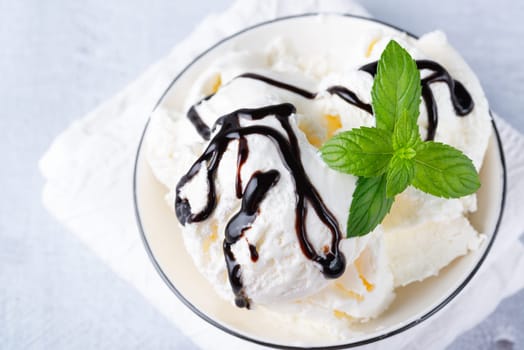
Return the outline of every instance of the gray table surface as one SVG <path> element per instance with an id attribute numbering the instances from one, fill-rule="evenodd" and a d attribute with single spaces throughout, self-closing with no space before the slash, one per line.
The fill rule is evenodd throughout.
<path id="1" fill-rule="evenodd" d="M 90 251 L 49 216 L 42 207 L 40 197 L 43 181 L 37 170 L 37 161 L 55 136 L 72 122 L 124 87 L 149 65 L 163 56 L 193 28 L 207 13 L 226 8 L 231 0 L 210 1 L 152 0 L 115 1 L 101 0 L 70 1 L 56 0 L 0 0 L 0 46 L 1 158 L 4 165 L 0 177 L 0 349 L 128 349 L 137 348 L 166 349 L 191 349 L 196 347 L 155 310 L 130 286 L 116 276 Z M 418 34 L 438 28 L 445 29 L 452 44 L 458 47 L 480 78 L 493 108 L 520 131 L 524 132 L 524 117 L 520 108 L 524 95 L 524 24 L 524 2 L 517 0 L 418 1 L 414 0 L 379 1 L 362 1 L 377 18 L 396 24 Z M 498 309 L 477 327 L 463 334 L 451 345 L 450 349 L 524 349 L 524 290 L 501 303 Z"/>

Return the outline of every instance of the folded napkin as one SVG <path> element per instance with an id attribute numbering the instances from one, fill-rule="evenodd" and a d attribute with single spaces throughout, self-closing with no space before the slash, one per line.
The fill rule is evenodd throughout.
<path id="1" fill-rule="evenodd" d="M 368 15 L 364 9 L 352 1 L 336 0 L 319 1 L 239 0 L 224 12 L 207 17 L 188 38 L 176 46 L 168 56 L 148 69 L 144 74 L 120 93 L 83 118 L 75 122 L 56 138 L 40 162 L 41 171 L 46 181 L 43 191 L 43 200 L 46 208 L 75 235 L 79 238 L 122 278 L 130 283 L 168 319 L 202 349 L 230 348 L 257 349 L 261 347 L 230 336 L 201 320 L 180 302 L 161 280 L 148 258 L 140 238 L 135 221 L 132 192 L 132 178 L 135 153 L 142 130 L 152 108 L 175 75 L 199 53 L 222 38 L 255 23 L 287 15 L 311 12 L 339 12 Z M 508 193 L 503 223 L 488 259 L 468 286 L 451 304 L 424 323 L 386 341 L 368 346 L 368 348 L 443 348 L 457 336 L 486 317 L 503 298 L 524 287 L 524 248 L 518 237 L 524 231 L 524 221 L 519 218 L 519 202 L 524 192 L 524 138 L 501 119 L 496 118 L 504 144 L 508 169 Z"/>

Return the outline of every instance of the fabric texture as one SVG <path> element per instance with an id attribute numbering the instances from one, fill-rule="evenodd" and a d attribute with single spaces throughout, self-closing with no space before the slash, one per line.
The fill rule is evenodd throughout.
<path id="1" fill-rule="evenodd" d="M 40 162 L 41 171 L 46 181 L 43 191 L 43 203 L 50 213 L 99 256 L 117 274 L 132 285 L 168 319 L 202 349 L 230 348 L 257 349 L 261 347 L 230 336 L 201 320 L 178 300 L 160 278 L 149 259 L 139 236 L 134 214 L 132 184 L 135 154 L 142 131 L 149 115 L 157 101 L 171 81 L 194 57 L 219 40 L 248 26 L 278 17 L 309 12 L 341 12 L 369 16 L 364 9 L 353 1 L 335 0 L 300 1 L 286 0 L 239 0 L 223 13 L 208 16 L 187 39 L 176 46 L 168 56 L 152 66 L 133 83 L 95 110 L 73 124 L 56 138 Z M 457 336 L 475 325 L 491 313 L 502 299 L 524 287 L 524 247 L 518 236 L 524 231 L 524 221 L 519 219 L 519 200 L 524 194 L 524 138 L 500 118 L 496 118 L 506 156 L 508 181 L 505 214 L 497 238 L 487 259 L 473 280 L 448 306 L 424 323 L 405 332 L 381 342 L 369 345 L 365 348 L 406 348 L 410 349 L 443 348 Z"/>

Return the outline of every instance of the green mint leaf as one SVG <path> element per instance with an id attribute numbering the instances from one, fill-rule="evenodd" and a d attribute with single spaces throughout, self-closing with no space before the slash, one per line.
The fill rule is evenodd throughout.
<path id="1" fill-rule="evenodd" d="M 404 111 L 396 121 L 395 124 L 392 137 L 392 141 L 393 149 L 396 151 L 400 149 L 411 148 L 415 147 L 418 143 L 422 142 L 420 135 L 418 126 L 416 120 L 409 115 L 407 111 Z"/>
<path id="2" fill-rule="evenodd" d="M 393 154 L 391 135 L 387 131 L 375 128 L 363 127 L 337 134 L 324 144 L 321 149 L 321 154 L 324 161 L 329 167 L 340 172 L 352 174 L 358 176 L 371 177 L 380 175 L 386 171 L 390 160 Z"/>
<path id="3" fill-rule="evenodd" d="M 478 174 L 471 160 L 460 151 L 448 145 L 436 142 L 422 142 L 416 149 L 416 154 L 414 158 L 415 166 L 415 176 L 413 182 L 413 186 L 425 192 L 439 197 L 450 198 L 457 198 L 474 193 L 480 188 L 480 182 Z"/>
<path id="4" fill-rule="evenodd" d="M 400 156 L 395 154 L 392 159 L 390 163 L 386 178 L 387 178 L 386 194 L 388 198 L 392 198 L 396 195 L 402 192 L 412 183 L 415 173 L 414 160 L 409 158 Z"/>
<path id="5" fill-rule="evenodd" d="M 362 236 L 370 232 L 378 226 L 390 210 L 393 203 L 393 198 L 386 198 L 386 173 L 380 176 L 368 178 L 360 177 L 357 181 L 356 188 L 354 192 L 347 224 L 347 238 Z"/>
<path id="6" fill-rule="evenodd" d="M 420 73 L 415 62 L 411 57 L 408 52 L 392 39 L 383 52 L 377 66 L 377 73 L 374 79 L 372 90 L 372 105 L 376 120 L 376 126 L 381 129 L 393 131 L 396 119 L 397 121 L 405 110 L 409 117 L 416 120 L 419 114 L 419 110 L 421 91 Z"/>
<path id="7" fill-rule="evenodd" d="M 421 86 L 420 75 L 415 62 L 405 50 L 395 41 L 390 41 L 379 60 L 372 90 L 372 105 L 376 120 L 376 128 L 363 127 L 338 134 L 324 144 L 321 150 L 323 160 L 334 170 L 359 176 L 352 198 L 347 225 L 347 238 L 363 236 L 379 225 L 390 210 L 396 195 L 402 192 L 410 185 L 432 195 L 448 198 L 456 198 L 475 193 L 480 186 L 479 176 L 471 160 L 458 150 L 448 145 L 435 142 L 425 142 L 421 140 L 417 122 L 421 97 Z"/>

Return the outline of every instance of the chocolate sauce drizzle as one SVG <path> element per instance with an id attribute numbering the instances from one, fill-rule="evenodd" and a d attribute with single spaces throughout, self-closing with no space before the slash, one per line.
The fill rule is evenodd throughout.
<path id="1" fill-rule="evenodd" d="M 319 92 L 311 92 L 296 86 L 289 84 L 255 73 L 245 73 L 236 77 L 235 79 L 240 78 L 247 78 L 262 81 L 268 84 L 297 94 L 308 99 L 315 99 L 319 94 Z M 329 94 L 338 96 L 346 102 L 359 108 L 371 114 L 372 114 L 372 105 L 362 102 L 355 93 L 343 86 L 336 85 L 328 88 L 326 90 Z"/>
<path id="2" fill-rule="evenodd" d="M 217 197 L 215 183 L 216 173 L 222 157 L 231 141 L 239 140 L 239 149 L 237 159 L 237 191 L 240 187 L 242 203 L 241 208 L 226 225 L 223 249 L 230 283 L 235 296 L 236 306 L 249 308 L 249 300 L 244 291 L 241 274 L 241 266 L 237 263 L 231 248 L 245 233 L 251 226 L 260 212 L 260 204 L 273 186 L 279 181 L 280 175 L 278 171 L 254 172 L 242 193 L 242 186 L 238 185 L 240 169 L 249 154 L 247 135 L 258 135 L 270 139 L 278 150 L 282 161 L 294 181 L 296 193 L 295 216 L 295 229 L 302 252 L 309 259 L 319 264 L 322 272 L 326 278 L 336 278 L 343 274 L 345 267 L 345 259 L 339 248 L 339 243 L 343 236 L 336 219 L 326 206 L 307 175 L 302 163 L 297 139 L 288 120 L 296 111 L 292 104 L 286 103 L 253 109 L 241 109 L 219 118 L 214 127 L 219 129 L 210 141 L 206 149 L 177 184 L 175 206 L 177 217 L 182 224 L 199 222 L 207 219 L 216 207 Z M 193 213 L 188 198 L 181 198 L 181 189 L 198 174 L 204 166 L 205 168 L 208 187 L 207 203 L 200 212 Z M 306 217 L 310 205 L 318 217 L 331 233 L 332 238 L 329 251 L 319 254 L 310 243 L 306 227 Z M 240 126 L 240 119 L 249 120 L 260 120 L 266 118 L 277 118 L 284 132 L 280 132 L 274 128 L 263 125 Z M 250 247 L 252 260 L 254 255 Z M 258 259 L 257 251 L 254 261 Z"/>
<path id="3" fill-rule="evenodd" d="M 470 113 L 474 107 L 474 103 L 471 96 L 463 84 L 456 80 L 454 80 L 445 68 L 436 62 L 428 60 L 416 60 L 418 70 L 429 70 L 432 72 L 425 78 L 421 79 L 421 93 L 427 109 L 428 126 L 427 131 L 426 140 L 434 140 L 438 124 L 438 111 L 437 106 L 430 84 L 438 82 L 443 82 L 448 86 L 450 94 L 451 101 L 457 116 L 462 117 Z M 364 71 L 374 76 L 376 75 L 378 63 L 376 61 L 360 67 L 360 70 Z"/>
<path id="4" fill-rule="evenodd" d="M 250 179 L 243 194 L 240 211 L 236 213 L 228 223 L 225 230 L 225 238 L 223 244 L 224 255 L 226 259 L 226 265 L 228 270 L 229 280 L 235 295 L 235 302 L 238 307 L 244 307 L 249 308 L 249 300 L 245 294 L 241 278 L 241 270 L 240 266 L 236 261 L 231 248 L 238 240 L 244 236 L 245 231 L 249 229 L 259 213 L 259 207 L 269 190 L 278 182 L 280 175 L 278 171 L 274 170 L 266 172 L 255 172 Z M 252 245 L 248 243 L 251 257 L 253 259 Z"/>
<path id="5" fill-rule="evenodd" d="M 191 122 L 195 129 L 203 139 L 208 140 L 210 139 L 211 131 L 209 127 L 202 119 L 197 111 L 197 107 L 203 102 L 208 100 L 214 96 L 214 93 L 203 98 L 196 103 L 191 106 L 187 112 L 186 116 L 190 122 Z"/>
<path id="6" fill-rule="evenodd" d="M 436 62 L 428 60 L 416 60 L 418 70 L 430 70 L 432 73 L 421 80 L 421 94 L 426 106 L 428 122 L 426 140 L 434 140 L 438 124 L 438 111 L 436 102 L 432 91 L 430 87 L 431 83 L 441 82 L 445 83 L 449 88 L 451 101 L 457 116 L 462 117 L 470 113 L 474 107 L 474 103 L 471 96 L 463 84 L 456 80 L 454 80 L 445 68 Z M 308 99 L 315 99 L 319 94 L 319 92 L 311 92 L 302 88 L 255 73 L 244 73 L 233 79 L 244 78 L 252 79 L 264 82 L 268 84 L 297 94 Z M 354 92 L 343 86 L 336 85 L 327 88 L 325 91 L 332 95 L 336 95 L 346 102 L 371 114 L 373 114 L 371 105 L 363 102 Z M 208 141 L 211 133 L 209 128 L 200 117 L 196 109 L 199 104 L 213 96 L 213 93 L 199 101 L 188 110 L 187 116 L 201 136 Z M 359 70 L 363 71 L 375 76 L 376 74 L 378 62 L 374 61 L 359 68 Z"/>
<path id="7" fill-rule="evenodd" d="M 194 104 L 187 112 L 187 117 L 204 140 L 210 140 L 206 149 L 177 184 L 175 204 L 176 215 L 182 224 L 205 221 L 211 215 L 217 204 L 215 177 L 223 155 L 231 141 L 238 140 L 237 165 L 235 183 L 236 198 L 241 199 L 241 208 L 226 225 L 223 249 L 229 280 L 235 296 L 236 306 L 249 308 L 250 302 L 243 287 L 241 266 L 237 262 L 232 248 L 245 234 L 250 229 L 260 212 L 260 205 L 270 190 L 280 180 L 280 174 L 276 169 L 265 172 L 258 171 L 252 174 L 243 191 L 241 170 L 249 155 L 249 148 L 247 136 L 256 134 L 270 139 L 278 150 L 282 161 L 294 181 L 296 193 L 295 220 L 295 229 L 302 252 L 309 259 L 319 264 L 326 278 L 336 278 L 343 274 L 346 264 L 344 255 L 339 251 L 339 242 L 343 237 L 336 219 L 326 206 L 305 172 L 301 159 L 298 142 L 289 122 L 289 117 L 297 111 L 292 104 L 286 103 L 251 109 L 241 109 L 219 118 L 211 130 L 199 115 L 197 108 L 202 102 L 211 98 L 213 93 Z M 438 63 L 427 60 L 417 60 L 418 70 L 431 70 L 430 74 L 421 80 L 421 93 L 427 109 L 428 119 L 428 131 L 426 140 L 433 140 L 438 126 L 438 110 L 430 84 L 443 81 L 449 88 L 451 101 L 457 116 L 464 116 L 470 113 L 474 107 L 473 99 L 462 83 L 453 79 L 447 71 Z M 205 167 L 208 190 L 206 206 L 199 212 L 193 213 L 188 199 L 181 196 L 181 189 L 199 173 Z M 310 205 L 318 217 L 331 232 L 331 245 L 324 248 L 321 254 L 315 251 L 308 238 L 306 227 L 306 217 Z M 315 99 L 321 92 L 311 92 L 302 88 L 255 73 L 244 73 L 233 79 L 244 78 L 258 80 L 270 85 L 292 92 L 308 99 Z M 372 115 L 372 105 L 363 102 L 354 92 L 343 86 L 336 85 L 327 88 L 325 91 Z M 251 125 L 243 127 L 239 124 L 241 119 L 253 121 L 271 117 L 277 119 L 285 132 L 263 125 Z M 377 61 L 361 66 L 360 70 L 375 76 L 377 69 Z M 246 240 L 250 252 L 251 260 L 255 263 L 259 258 L 257 248 Z M 210 141 L 212 130 L 214 135 Z"/>
<path id="8" fill-rule="evenodd" d="M 254 263 L 258 261 L 259 256 L 258 254 L 257 247 L 255 245 L 251 244 L 249 244 L 250 256 L 251 259 Z"/>
<path id="9" fill-rule="evenodd" d="M 256 80 L 264 82 L 275 87 L 289 91 L 299 95 L 307 99 L 314 99 L 321 93 L 317 92 L 311 92 L 302 88 L 280 81 L 255 73 L 244 73 L 232 79 L 244 78 Z M 326 92 L 332 95 L 336 95 L 349 104 L 353 105 L 371 114 L 372 114 L 372 106 L 362 101 L 354 92 L 343 86 L 335 85 L 326 89 Z M 192 124 L 203 139 L 208 140 L 210 139 L 211 131 L 209 127 L 201 118 L 197 111 L 197 107 L 203 102 L 210 99 L 215 94 L 211 94 L 198 101 L 198 102 L 191 106 L 187 113 L 187 117 Z"/>

